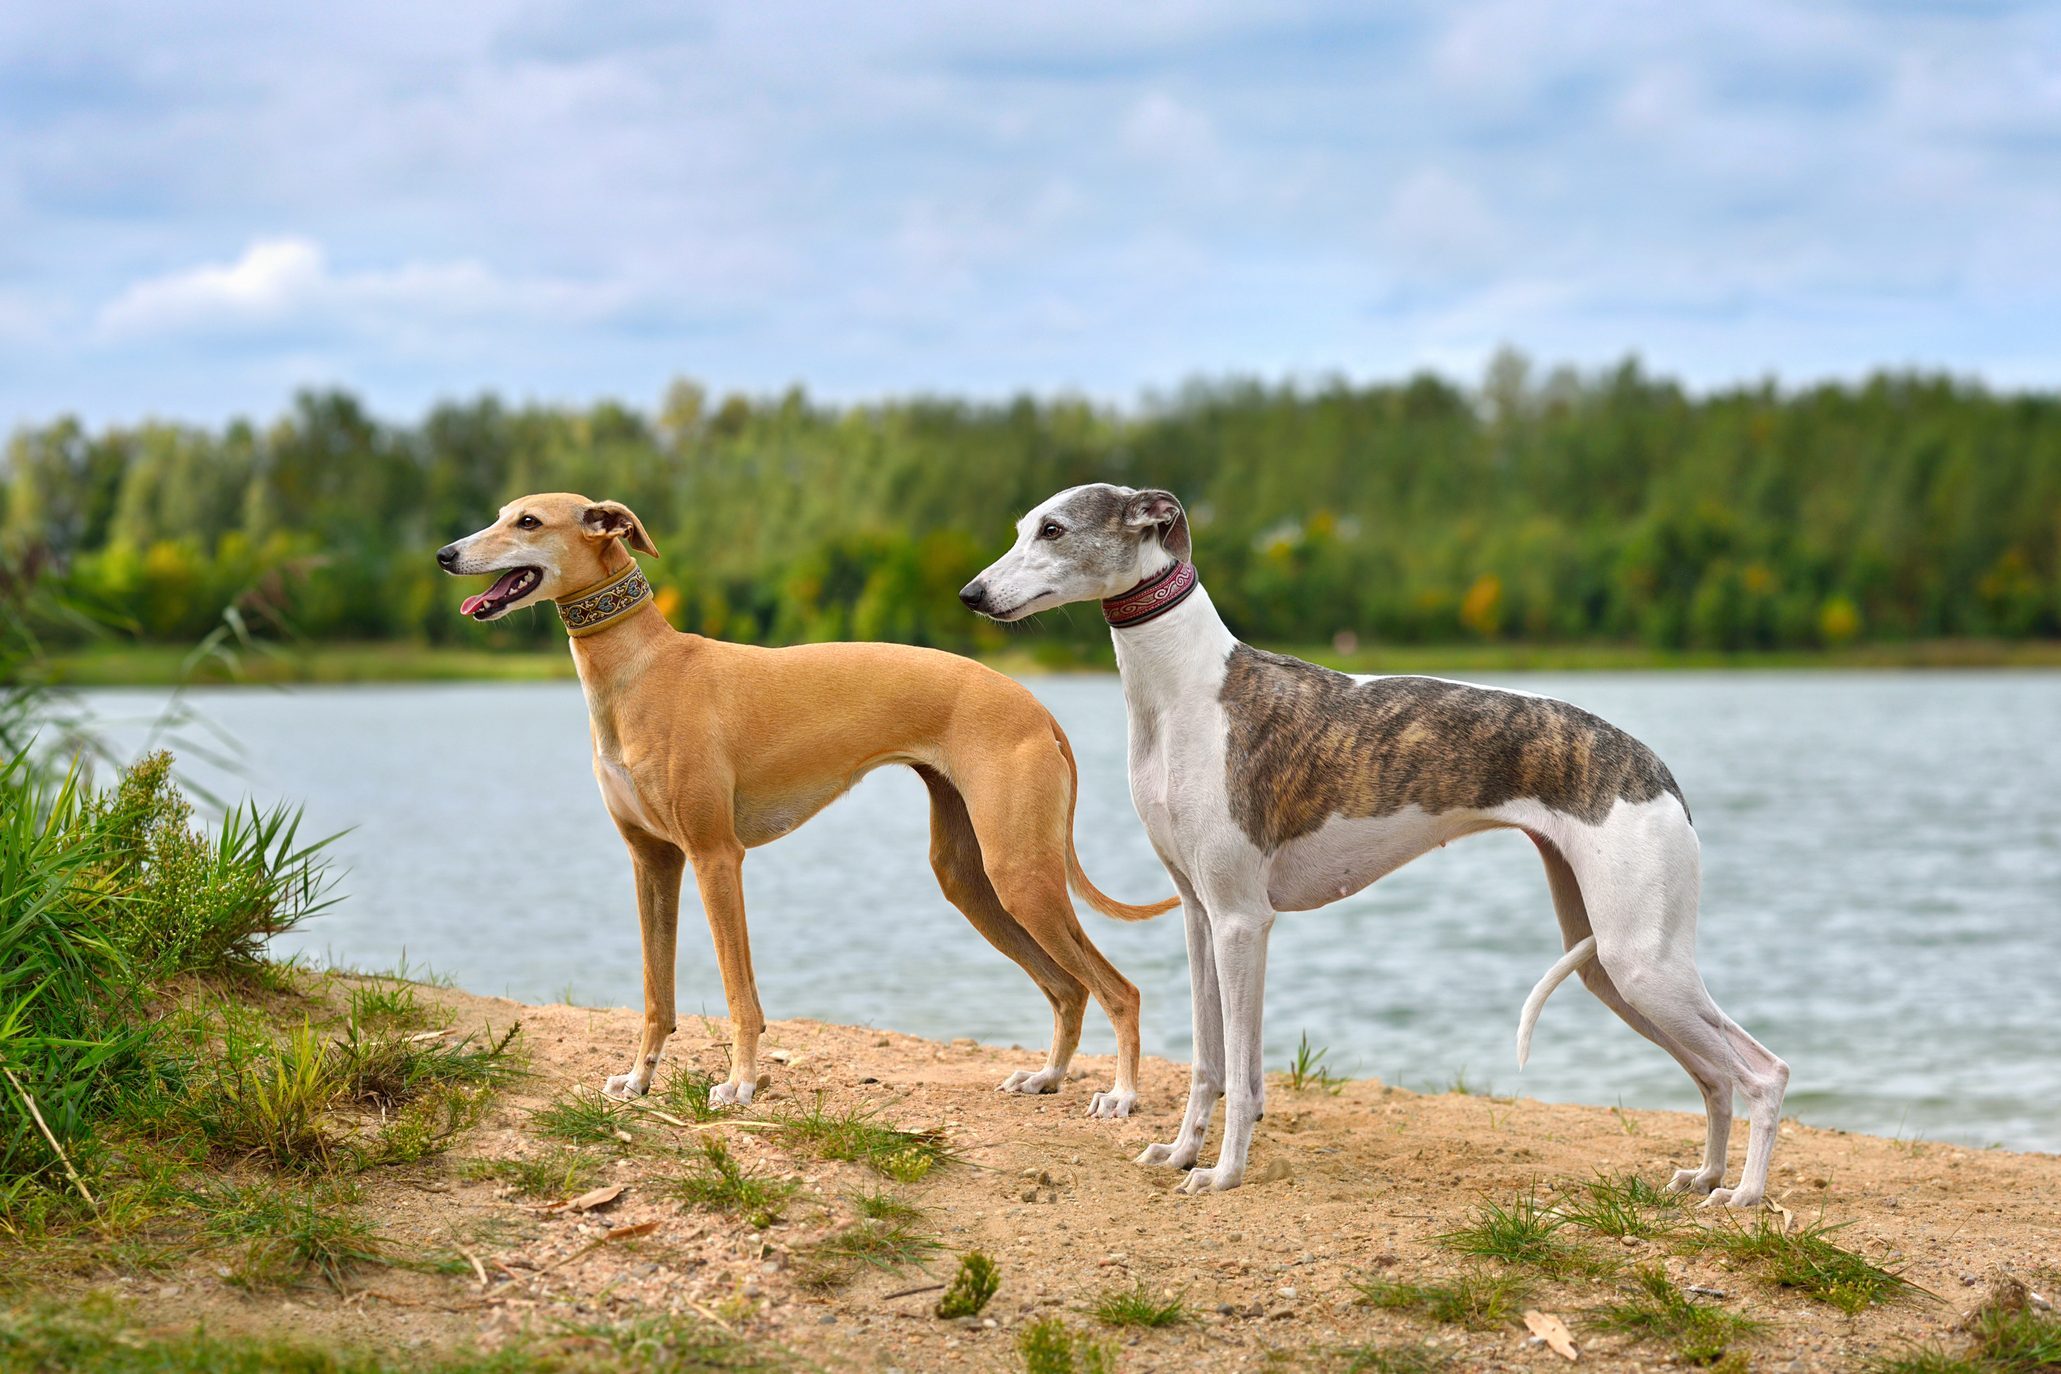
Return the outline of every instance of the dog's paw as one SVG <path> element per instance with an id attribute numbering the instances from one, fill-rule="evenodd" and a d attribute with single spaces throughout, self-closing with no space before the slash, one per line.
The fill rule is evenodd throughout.
<path id="1" fill-rule="evenodd" d="M 1064 1077 L 1063 1070 L 1048 1067 L 1037 1071 L 1017 1071 L 1012 1073 L 997 1086 L 997 1091 L 1010 1094 L 1035 1095 L 1056 1093 Z"/>
<path id="2" fill-rule="evenodd" d="M 1721 1207 L 1735 1210 L 1756 1209 L 1763 1203 L 1764 1189 L 1749 1189 L 1742 1186 L 1738 1188 L 1719 1188 L 1712 1191 L 1699 1206 L 1700 1208 Z"/>
<path id="3" fill-rule="evenodd" d="M 1120 1119 L 1129 1117 L 1137 1101 L 1136 1092 L 1120 1092 L 1111 1090 L 1094 1093 L 1085 1114 L 1091 1118 Z"/>
<path id="4" fill-rule="evenodd" d="M 1663 1193 L 1671 1195 L 1685 1193 L 1701 1196 L 1708 1195 L 1721 1180 L 1721 1175 L 1700 1169 L 1678 1169 L 1663 1188 Z"/>
<path id="5" fill-rule="evenodd" d="M 607 1079 L 603 1091 L 603 1096 L 616 1100 L 628 1101 L 644 1096 L 649 1090 L 649 1079 L 640 1077 L 634 1073 L 611 1076 Z"/>
<path id="6" fill-rule="evenodd" d="M 1148 1145 L 1133 1161 L 1137 1164 L 1185 1169 L 1192 1167 L 1199 1153 L 1200 1140 L 1189 1145 L 1179 1141 L 1169 1143 Z"/>
<path id="7" fill-rule="evenodd" d="M 707 1099 L 711 1107 L 737 1106 L 748 1106 L 752 1100 L 756 1084 L 732 1080 L 711 1086 Z"/>
<path id="8" fill-rule="evenodd" d="M 1194 1169 L 1176 1186 L 1175 1191 L 1185 1194 L 1196 1194 L 1234 1189 L 1239 1186 L 1243 1177 L 1243 1169 L 1233 1169 L 1219 1162 L 1217 1166 L 1207 1169 Z"/>

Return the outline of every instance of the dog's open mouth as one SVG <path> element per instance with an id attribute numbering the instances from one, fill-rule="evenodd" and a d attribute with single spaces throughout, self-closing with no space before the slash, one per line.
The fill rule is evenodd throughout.
<path id="1" fill-rule="evenodd" d="M 485 591 L 465 598 L 460 607 L 461 614 L 479 620 L 485 620 L 524 599 L 540 585 L 543 571 L 535 567 L 525 566 L 506 571 Z"/>

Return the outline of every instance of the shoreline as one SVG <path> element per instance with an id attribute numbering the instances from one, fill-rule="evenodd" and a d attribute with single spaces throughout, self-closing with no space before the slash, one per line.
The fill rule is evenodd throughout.
<path id="1" fill-rule="evenodd" d="M 1518 1261 L 1466 1255 L 1455 1243 L 1493 1205 L 1571 1214 L 1601 1181 L 1659 1183 L 1701 1151 L 1702 1118 L 1677 1112 L 1549 1104 L 1523 1098 L 1409 1092 L 1371 1079 L 1294 1084 L 1275 1072 L 1243 1188 L 1194 1198 L 1173 1192 L 1179 1174 L 1130 1162 L 1144 1144 L 1171 1136 L 1187 1090 L 1186 1066 L 1148 1057 L 1133 1118 L 1098 1122 L 1080 1114 L 1113 1061 L 1084 1056 L 1059 1094 L 1026 1099 L 993 1090 L 1005 1073 L 1043 1058 L 1040 1048 L 932 1041 L 879 1029 L 782 1020 L 767 1028 L 761 1094 L 746 1110 L 711 1114 L 692 1091 L 728 1068 L 724 1022 L 683 1017 L 651 1098 L 594 1116 L 594 1088 L 628 1055 L 641 1018 L 634 1010 L 537 1005 L 417 985 L 448 1036 L 520 1024 L 527 1069 L 444 1154 L 359 1176 L 360 1212 L 399 1253 L 464 1256 L 450 1264 L 357 1269 L 341 1284 L 248 1292 L 200 1258 L 128 1277 L 115 1266 L 82 1266 L 51 1295 L 71 1306 L 87 1293 L 115 1293 L 134 1328 L 314 1342 L 397 1353 L 541 1349 L 566 1322 L 692 1322 L 773 1363 L 714 1367 L 1021 1371 L 1020 1340 L 1040 1322 L 1109 1348 L 1119 1369 L 1195 1370 L 1432 1367 L 1349 1363 L 1352 1351 L 1409 1351 L 1455 1370 L 1560 1367 L 1520 1320 L 1525 1309 L 1561 1316 L 1590 1368 L 1633 1370 L 1673 1361 L 1668 1344 L 1611 1330 L 1598 1314 L 1634 1295 L 1647 1274 L 1742 1322 L 1729 1341 L 1740 1367 L 1848 1371 L 1917 1342 L 1952 1343 L 1964 1313 L 2013 1280 L 2051 1298 L 2061 1279 L 2061 1232 L 2050 1211 L 2061 1158 L 1865 1136 L 1783 1122 L 1769 1197 L 1786 1209 L 1745 1217 L 1653 1205 L 1629 1238 L 1563 1225 L 1540 1256 Z M 1776 1236 L 1817 1233 L 1907 1286 L 1853 1310 L 1728 1243 L 1770 1226 Z M 933 1309 L 964 1252 L 991 1256 L 1001 1287 L 977 1319 L 940 1319 Z M 1504 1293 L 1502 1305 L 1447 1321 L 1409 1296 L 1461 1285 Z M 1109 1302 L 1126 1294 L 1175 1303 L 1181 1318 L 1163 1326 L 1111 1324 Z M 732 1210 L 709 1182 L 713 1149 L 759 1192 Z M 311 996 L 334 998 L 379 979 L 310 974 Z M 622 1188 L 586 1213 L 562 1205 L 577 1191 Z M 888 1148 L 850 1145 L 873 1128 Z M 1746 1139 L 1740 1122 L 1732 1145 L 1735 1175 Z"/>
<path id="2" fill-rule="evenodd" d="M 1263 645 L 1331 667 L 1354 673 L 1785 671 L 1903 671 L 2061 668 L 2061 641 L 1921 640 L 1852 646 L 1834 650 L 1661 650 L 1619 644 L 1471 644 L 1374 646 L 1339 655 L 1329 646 Z M 375 642 L 269 647 L 261 652 L 239 651 L 232 666 L 216 658 L 190 664 L 187 646 L 111 644 L 60 654 L 53 659 L 54 679 L 61 686 L 79 688 L 123 687 L 320 685 L 573 680 L 572 664 L 562 648 L 499 650 Z M 1012 649 L 973 655 L 983 662 L 1016 676 L 1114 672 L 1106 654 L 1077 654 L 1062 645 L 1043 650 Z"/>

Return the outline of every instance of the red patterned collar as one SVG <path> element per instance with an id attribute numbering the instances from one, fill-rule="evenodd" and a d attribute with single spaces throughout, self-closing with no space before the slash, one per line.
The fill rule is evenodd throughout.
<path id="1" fill-rule="evenodd" d="M 1194 565 L 1185 561 L 1176 561 L 1166 569 L 1118 596 L 1107 598 L 1102 602 L 1103 615 L 1112 628 L 1130 628 L 1153 620 L 1174 608 L 1200 584 Z"/>

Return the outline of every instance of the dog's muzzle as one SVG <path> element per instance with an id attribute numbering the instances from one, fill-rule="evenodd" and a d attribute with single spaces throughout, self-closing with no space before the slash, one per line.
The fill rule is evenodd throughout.
<path id="1" fill-rule="evenodd" d="M 987 590 L 982 580 L 976 578 L 959 591 L 959 598 L 969 609 L 979 613 L 986 613 Z"/>

